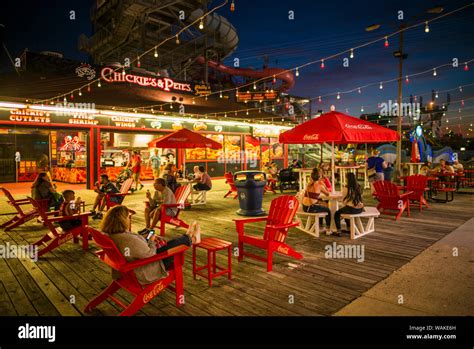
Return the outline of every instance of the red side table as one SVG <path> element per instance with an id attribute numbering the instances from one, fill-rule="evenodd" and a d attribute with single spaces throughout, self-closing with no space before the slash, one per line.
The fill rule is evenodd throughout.
<path id="1" fill-rule="evenodd" d="M 228 274 L 228 279 L 231 280 L 231 253 L 232 243 L 218 238 L 203 238 L 199 244 L 193 246 L 192 258 L 193 264 L 193 276 L 195 280 L 197 274 L 207 279 L 210 287 L 212 286 L 212 279 L 221 275 Z M 196 250 L 198 247 L 207 251 L 207 259 L 208 261 L 206 265 L 197 267 L 196 262 Z M 220 251 L 227 249 L 227 255 L 228 259 L 227 268 L 220 267 L 216 263 L 216 252 Z M 206 273 L 199 272 L 204 269 L 208 269 Z M 219 270 L 217 273 L 217 268 Z"/>

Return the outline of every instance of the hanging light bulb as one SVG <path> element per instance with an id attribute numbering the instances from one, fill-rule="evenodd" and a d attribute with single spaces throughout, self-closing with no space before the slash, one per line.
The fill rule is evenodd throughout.
<path id="1" fill-rule="evenodd" d="M 249 115 L 249 113 L 247 109 L 246 111 L 246 115 Z"/>
<path id="2" fill-rule="evenodd" d="M 353 59 L 354 57 L 354 51 L 351 47 L 350 54 L 350 58 Z"/>
<path id="3" fill-rule="evenodd" d="M 462 86 L 459 87 L 459 92 L 463 92 Z"/>
<path id="4" fill-rule="evenodd" d="M 222 98 L 223 98 L 223 95 L 221 90 L 220 93 L 219 97 Z"/>
<path id="5" fill-rule="evenodd" d="M 464 107 L 464 100 L 465 99 L 461 100 L 461 106 Z"/>
<path id="6" fill-rule="evenodd" d="M 338 101 L 341 97 L 340 98 L 340 94 L 338 91 L 336 99 L 337 97 Z"/>
<path id="7" fill-rule="evenodd" d="M 425 24 L 425 30 L 424 28 L 425 33 L 429 33 L 430 29 L 429 28 L 428 21 L 426 21 Z"/>
<path id="8" fill-rule="evenodd" d="M 179 45 L 180 44 L 179 35 L 178 33 L 176 36 L 176 44 Z"/>
<path id="9" fill-rule="evenodd" d="M 386 36 L 385 35 L 385 40 L 384 45 L 385 47 L 389 47 L 388 37 Z"/>
<path id="10" fill-rule="evenodd" d="M 137 56 L 137 67 L 140 68 L 141 66 L 140 58 L 141 57 Z"/>
<path id="11" fill-rule="evenodd" d="M 170 109 L 173 109 L 173 104 L 171 102 L 170 107 Z"/>
<path id="12" fill-rule="evenodd" d="M 361 88 L 359 86 L 358 91 L 358 93 L 361 94 L 362 92 Z"/>
<path id="13" fill-rule="evenodd" d="M 255 81 L 253 84 L 253 89 L 256 90 L 257 88 Z"/>
<path id="14" fill-rule="evenodd" d="M 203 20 L 201 17 L 199 25 L 199 29 L 202 30 L 204 29 L 204 25 Z"/>
<path id="15" fill-rule="evenodd" d="M 99 89 L 101 86 L 101 81 L 99 79 L 98 84 Z"/>
<path id="16" fill-rule="evenodd" d="M 124 76 L 126 75 L 125 68 L 123 68 L 122 73 L 123 77 Z"/>
<path id="17" fill-rule="evenodd" d="M 206 102 L 208 99 L 208 95 L 206 95 L 205 98 Z"/>
<path id="18" fill-rule="evenodd" d="M 318 102 L 321 103 L 322 101 L 322 99 L 320 95 L 318 98 Z"/>
<path id="19" fill-rule="evenodd" d="M 384 83 L 380 82 L 379 89 L 383 89 L 383 84 Z"/>
<path id="20" fill-rule="evenodd" d="M 91 93 L 89 92 L 91 92 L 91 88 L 89 84 L 87 87 L 87 92 Z"/>
<path id="21" fill-rule="evenodd" d="M 234 0 L 232 0 L 230 7 L 230 11 L 233 12 L 235 11 L 235 5 Z"/>
<path id="22" fill-rule="evenodd" d="M 276 78 L 274 74 L 273 77 L 272 83 L 275 84 L 276 82 Z"/>
<path id="23" fill-rule="evenodd" d="M 464 68 L 465 71 L 468 71 L 469 69 L 468 64 L 466 61 Z"/>
<path id="24" fill-rule="evenodd" d="M 72 91 L 70 98 L 70 99 L 74 99 L 74 95 Z"/>
<path id="25" fill-rule="evenodd" d="M 195 98 L 192 99 L 192 104 L 195 104 Z"/>
<path id="26" fill-rule="evenodd" d="M 157 46 L 156 48 L 155 46 L 154 51 L 154 57 L 157 58 L 158 56 Z"/>
<path id="27" fill-rule="evenodd" d="M 299 70 L 300 69 L 296 68 L 296 71 L 295 74 L 297 78 L 299 75 Z"/>
<path id="28" fill-rule="evenodd" d="M 67 99 L 65 95 L 63 99 L 64 103 L 67 103 Z"/>
<path id="29" fill-rule="evenodd" d="M 324 59 L 321 60 L 321 66 L 320 64 L 321 69 L 324 69 L 325 68 Z"/>
<path id="30" fill-rule="evenodd" d="M 82 96 L 82 93 L 80 89 L 78 95 L 81 96 Z"/>
<path id="31" fill-rule="evenodd" d="M 227 113 L 225 113 L 224 116 L 224 118 L 227 118 Z"/>
<path id="32" fill-rule="evenodd" d="M 154 108 L 151 108 L 151 111 L 153 115 L 154 113 Z"/>
<path id="33" fill-rule="evenodd" d="M 258 112 L 261 113 L 261 109 L 260 107 Z"/>
<path id="34" fill-rule="evenodd" d="M 362 105 L 361 110 L 361 112 L 364 112 L 364 107 Z"/>
<path id="35" fill-rule="evenodd" d="M 407 84 L 410 82 L 408 75 L 407 74 L 405 81 Z"/>
<path id="36" fill-rule="evenodd" d="M 433 76 L 437 76 L 437 72 L 435 67 L 433 70 Z"/>

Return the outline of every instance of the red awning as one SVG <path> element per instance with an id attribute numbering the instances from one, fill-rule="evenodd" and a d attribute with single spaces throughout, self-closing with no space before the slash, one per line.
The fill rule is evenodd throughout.
<path id="1" fill-rule="evenodd" d="M 399 138 L 397 132 L 370 122 L 338 112 L 334 111 L 323 114 L 319 117 L 306 122 L 280 134 L 279 139 L 280 143 L 300 144 L 329 143 L 333 142 L 337 144 L 358 143 L 376 143 L 397 141 Z"/>
<path id="2" fill-rule="evenodd" d="M 218 149 L 223 148 L 221 144 L 211 139 L 189 130 L 183 128 L 183 129 L 167 135 L 148 143 L 148 147 L 163 148 L 207 148 Z"/>

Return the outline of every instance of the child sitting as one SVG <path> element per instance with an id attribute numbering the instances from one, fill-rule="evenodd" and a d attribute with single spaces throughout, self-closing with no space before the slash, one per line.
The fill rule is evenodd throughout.
<path id="1" fill-rule="evenodd" d="M 75 200 L 75 192 L 71 190 L 65 190 L 62 194 L 64 200 L 60 207 L 59 212 L 60 216 L 67 217 L 72 216 L 80 212 L 80 206 L 82 202 L 81 198 L 79 197 Z M 75 220 L 60 221 L 58 224 L 65 232 L 81 225 L 82 221 L 79 219 L 73 219 Z"/>

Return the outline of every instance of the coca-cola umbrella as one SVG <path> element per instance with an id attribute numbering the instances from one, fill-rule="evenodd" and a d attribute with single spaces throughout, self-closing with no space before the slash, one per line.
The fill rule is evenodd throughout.
<path id="1" fill-rule="evenodd" d="M 218 149 L 223 148 L 221 144 L 198 133 L 197 133 L 184 128 L 177 131 L 159 138 L 148 143 L 148 147 L 163 148 L 205 148 Z M 185 174 L 185 156 L 183 160 L 184 168 L 184 176 Z"/>
<path id="2" fill-rule="evenodd" d="M 292 129 L 280 134 L 279 139 L 279 143 L 294 144 L 332 143 L 332 182 L 334 186 L 334 144 L 363 143 L 376 143 L 397 141 L 399 137 L 397 132 L 373 123 L 350 116 L 336 111 L 332 111 L 297 126 Z"/>

